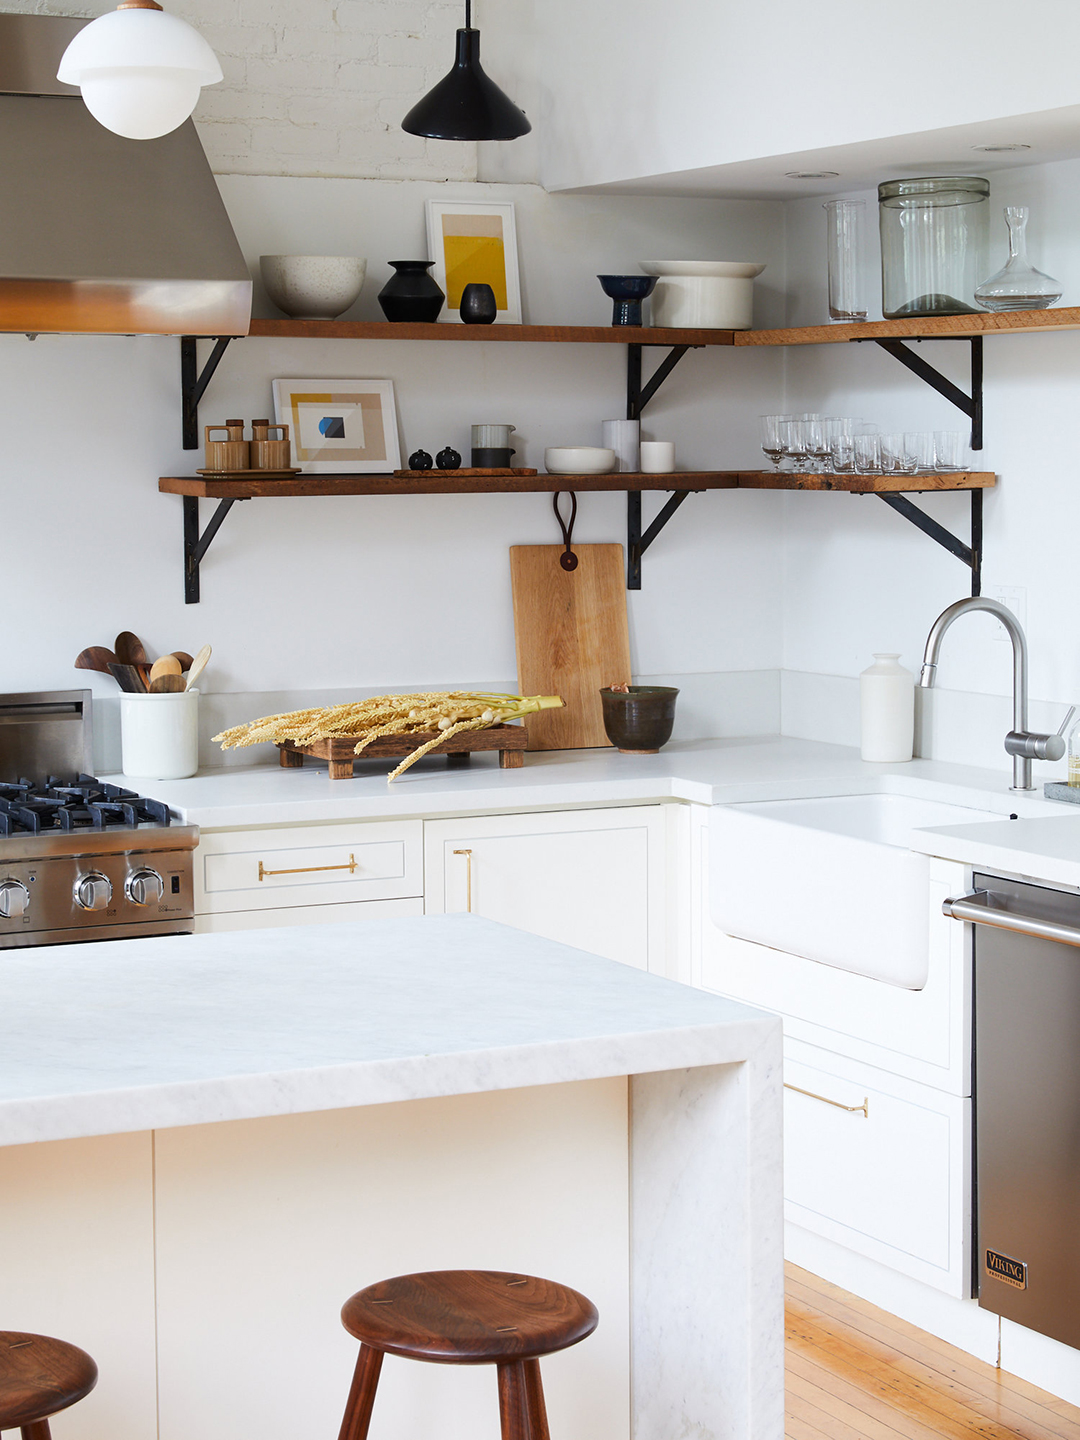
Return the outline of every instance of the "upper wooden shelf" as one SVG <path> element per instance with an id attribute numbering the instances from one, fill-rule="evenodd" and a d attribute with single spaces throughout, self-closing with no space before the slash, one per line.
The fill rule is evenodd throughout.
<path id="1" fill-rule="evenodd" d="M 614 326 L 468 325 L 457 323 L 408 323 L 267 319 L 252 319 L 249 334 L 254 337 L 273 338 L 415 340 L 629 344 L 707 346 L 734 344 L 733 331 L 712 329 L 668 329 L 649 327 Z"/>
<path id="2" fill-rule="evenodd" d="M 486 477 L 434 471 L 424 478 L 399 479 L 389 474 L 345 475 L 302 475 L 285 480 L 251 478 L 161 477 L 159 491 L 198 498 L 239 499 L 308 496 L 365 495 L 548 493 L 559 491 L 697 491 L 742 488 L 790 490 L 841 491 L 856 493 L 914 493 L 922 491 L 972 490 L 994 487 L 996 477 L 990 472 L 958 472 L 918 475 L 840 475 L 810 472 L 683 472 L 660 474 L 617 472 L 600 475 L 551 475 Z"/>
<path id="3" fill-rule="evenodd" d="M 961 338 L 992 334 L 1041 332 L 1047 330 L 1080 328 L 1080 306 L 1037 310 L 974 314 L 960 316 L 928 317 L 847 324 L 828 324 L 808 327 L 734 332 L 734 346 L 773 346 L 832 343 L 866 340 L 917 338 Z"/>

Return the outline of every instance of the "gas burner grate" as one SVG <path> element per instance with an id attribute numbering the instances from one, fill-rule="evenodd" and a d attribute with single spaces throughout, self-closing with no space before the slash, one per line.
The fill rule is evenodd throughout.
<path id="1" fill-rule="evenodd" d="M 99 830 L 147 826 L 168 826 L 173 819 L 168 806 L 130 790 L 81 773 L 74 782 L 50 776 L 44 788 L 39 788 L 25 780 L 0 782 L 0 836 L 81 830 Z"/>

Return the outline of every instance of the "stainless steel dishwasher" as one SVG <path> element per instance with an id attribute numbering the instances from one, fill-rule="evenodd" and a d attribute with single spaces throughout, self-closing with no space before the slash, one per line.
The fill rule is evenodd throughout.
<path id="1" fill-rule="evenodd" d="M 1080 1343 L 1080 895 L 976 873 L 974 894 L 945 902 L 946 914 L 973 924 L 974 982 L 974 1070 L 976 1286 L 980 1306 L 1076 1348 Z"/>

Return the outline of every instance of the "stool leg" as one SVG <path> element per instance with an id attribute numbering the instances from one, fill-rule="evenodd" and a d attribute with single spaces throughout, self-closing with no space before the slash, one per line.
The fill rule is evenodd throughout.
<path id="1" fill-rule="evenodd" d="M 22 1440 L 51 1440 L 50 1426 L 46 1418 L 21 1427 L 21 1434 Z"/>
<path id="2" fill-rule="evenodd" d="M 366 1440 L 383 1357 L 383 1352 L 361 1344 L 350 1391 L 339 1435 L 339 1440 Z M 37 1440 L 36 1436 L 29 1440 Z"/>
<path id="3" fill-rule="evenodd" d="M 530 1440 L 549 1440 L 549 1433 L 539 1360 L 534 1358 L 524 1362 L 527 1411 L 529 1420 Z"/>
<path id="4" fill-rule="evenodd" d="M 527 1392 L 527 1376 L 524 1361 L 516 1361 L 497 1365 L 502 1440 L 530 1440 L 530 1419 Z"/>

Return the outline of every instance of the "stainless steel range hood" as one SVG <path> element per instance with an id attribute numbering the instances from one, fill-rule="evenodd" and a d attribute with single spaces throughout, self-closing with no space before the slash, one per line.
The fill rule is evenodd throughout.
<path id="1" fill-rule="evenodd" d="M 244 335 L 249 331 L 252 281 L 192 121 L 158 140 L 136 141 L 113 135 L 90 115 L 76 90 L 55 80 L 56 70 L 68 42 L 87 19 L 0 13 L 0 313 L 0 331 L 132 334 Z"/>

